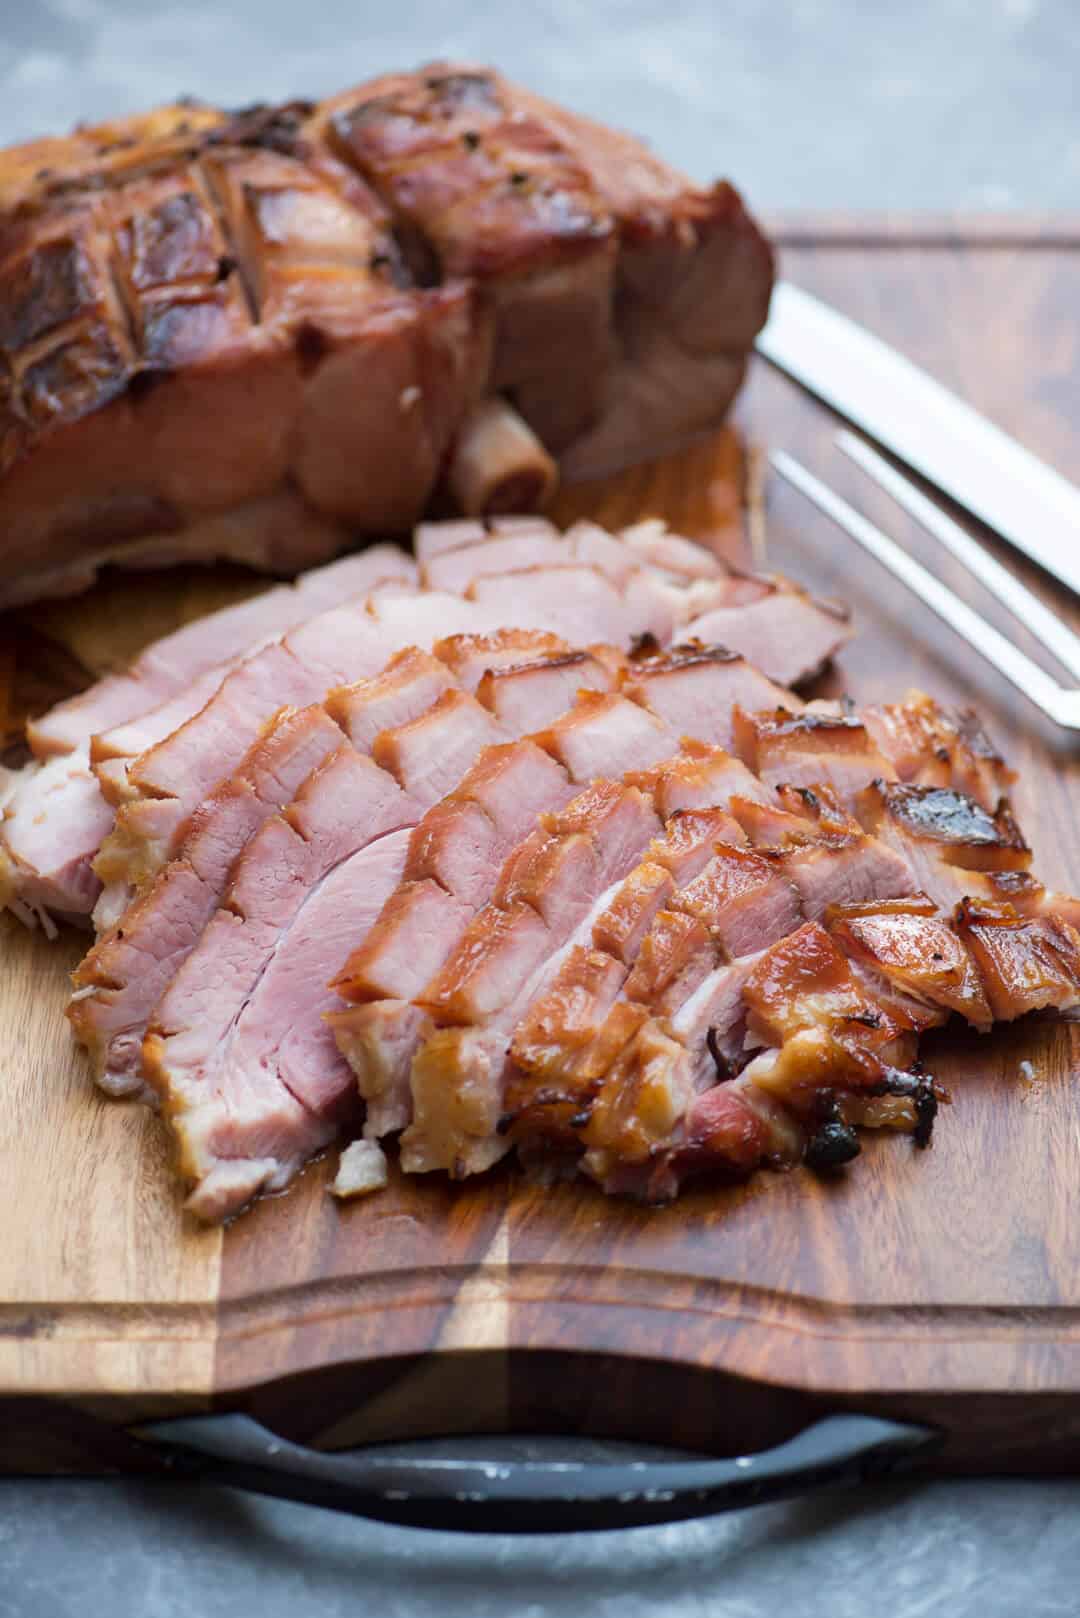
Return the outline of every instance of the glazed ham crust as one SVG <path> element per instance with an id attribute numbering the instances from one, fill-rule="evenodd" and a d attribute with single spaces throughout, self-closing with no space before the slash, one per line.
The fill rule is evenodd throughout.
<path id="1" fill-rule="evenodd" d="M 393 74 L 328 99 L 234 112 L 185 105 L 13 149 L 0 157 L 0 506 L 6 531 L 0 562 L 0 605 L 81 589 L 109 559 L 145 566 L 224 556 L 283 573 L 328 558 L 357 536 L 408 528 L 443 485 L 471 512 L 519 509 L 550 494 L 556 475 L 587 477 L 658 454 L 719 424 L 741 380 L 754 337 L 765 320 L 773 275 L 770 250 L 729 184 L 699 190 L 632 140 L 539 99 L 484 68 L 436 64 L 413 74 Z"/>

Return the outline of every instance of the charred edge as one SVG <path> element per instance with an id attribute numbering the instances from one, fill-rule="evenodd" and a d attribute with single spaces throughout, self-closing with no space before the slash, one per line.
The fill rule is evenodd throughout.
<path id="1" fill-rule="evenodd" d="M 804 1155 L 806 1164 L 816 1171 L 826 1171 L 841 1167 L 860 1155 L 861 1148 L 855 1128 L 843 1121 L 835 1092 L 826 1090 L 820 1098 L 817 1110 L 823 1121 L 808 1143 Z"/>
<path id="2" fill-rule="evenodd" d="M 924 1149 L 930 1146 L 938 1109 L 938 1098 L 933 1080 L 928 1074 L 918 1079 L 913 1096 L 916 1112 L 916 1127 L 913 1133 L 913 1140 L 916 1147 Z"/>
<path id="3" fill-rule="evenodd" d="M 500 678 L 540 669 L 553 669 L 575 667 L 591 660 L 589 652 L 579 650 L 565 653 L 554 653 L 547 657 L 541 656 L 531 659 L 526 659 L 519 663 L 504 665 L 494 668 L 489 668 L 484 671 L 484 677 Z"/>
<path id="4" fill-rule="evenodd" d="M 873 1096 L 889 1095 L 910 1099 L 913 1103 L 916 1115 L 916 1124 L 911 1136 L 916 1147 L 924 1149 L 930 1145 L 939 1105 L 938 1089 L 933 1077 L 923 1070 L 917 1061 L 909 1072 L 888 1068 L 886 1078 L 863 1093 Z"/>
<path id="5" fill-rule="evenodd" d="M 861 1026 L 871 1030 L 878 1030 L 882 1025 L 882 1018 L 880 1013 L 870 1011 L 858 1013 L 849 1013 L 844 1016 L 843 1021 Z"/>
<path id="6" fill-rule="evenodd" d="M 164 382 L 175 374 L 169 367 L 160 366 L 141 369 L 135 372 L 129 380 L 127 390 L 128 397 L 136 404 L 142 401 L 153 392 Z"/>
<path id="7" fill-rule="evenodd" d="M 221 271 L 223 265 L 229 265 L 228 274 L 236 274 L 253 325 L 260 325 L 261 315 L 253 276 L 242 255 L 226 197 L 219 188 L 211 165 L 195 160 L 192 164 L 192 176 L 201 191 L 211 214 L 217 222 L 226 249 L 219 259 L 219 282 L 227 278 Z"/>
<path id="8" fill-rule="evenodd" d="M 742 655 L 719 643 L 705 644 L 697 640 L 675 644 L 665 652 L 661 651 L 657 654 L 666 667 L 677 669 L 705 664 L 739 662 L 743 661 Z"/>
<path id="9" fill-rule="evenodd" d="M 139 363 L 141 351 L 139 328 L 134 299 L 131 295 L 120 263 L 114 239 L 106 251 L 104 266 L 108 285 L 118 312 L 129 350 L 129 388 Z"/>
<path id="10" fill-rule="evenodd" d="M 315 112 L 315 104 L 309 101 L 297 100 L 281 105 L 254 104 L 233 112 L 223 126 L 208 133 L 204 140 L 208 146 L 233 145 L 270 151 L 290 157 L 304 157 L 309 150 L 309 143 L 301 139 L 300 132 L 303 122 Z"/>
<path id="11" fill-rule="evenodd" d="M 306 377 L 314 373 L 330 351 L 330 343 L 325 333 L 316 325 L 310 321 L 302 321 L 295 334 L 294 345 L 301 374 Z"/>
<path id="12" fill-rule="evenodd" d="M 719 1048 L 717 1026 L 709 1026 L 706 1035 L 706 1046 L 715 1066 L 719 1083 L 726 1083 L 735 1077 L 735 1067 Z"/>
<path id="13" fill-rule="evenodd" d="M 645 631 L 632 639 L 628 655 L 632 662 L 655 656 L 661 652 L 660 642 L 651 631 Z"/>

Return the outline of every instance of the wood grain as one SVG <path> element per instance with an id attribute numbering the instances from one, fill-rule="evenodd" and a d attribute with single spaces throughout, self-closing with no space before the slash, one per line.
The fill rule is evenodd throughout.
<path id="1" fill-rule="evenodd" d="M 58 1396 L 109 1422 L 191 1401 L 242 1402 L 296 1435 L 329 1443 L 437 1431 L 574 1428 L 732 1449 L 777 1438 L 820 1408 L 869 1408 L 943 1422 L 952 1462 L 995 1466 L 1068 1465 L 1080 1424 L 1080 1280 L 1071 1238 L 1080 1153 L 1077 1028 L 1034 1023 L 980 1037 L 938 1036 L 929 1055 L 954 1096 L 930 1153 L 882 1138 L 837 1180 L 764 1175 L 741 1189 L 700 1188 L 665 1210 L 612 1202 L 583 1186 L 539 1192 L 508 1169 L 456 1188 L 433 1180 L 396 1180 L 382 1196 L 344 1209 L 323 1194 L 334 1165 L 315 1163 L 287 1196 L 266 1202 L 223 1234 L 202 1232 L 182 1217 L 155 1119 L 95 1097 L 61 1022 L 65 973 L 79 954 L 74 938 L 53 946 L 0 923 L 3 1062 L 9 1097 L 0 1126 L 0 1164 L 9 1219 L 0 1254 L 0 1396 Z M 1080 257 L 1075 219 L 1030 226 L 839 219 L 783 225 L 783 272 L 899 346 L 1064 472 L 1075 477 L 1080 441 Z M 895 696 L 914 684 L 945 700 L 972 700 L 1021 775 L 1016 804 L 1047 883 L 1080 892 L 1078 752 L 790 489 L 768 484 L 766 562 L 853 604 L 860 633 L 827 686 L 864 700 Z M 560 496 L 559 518 L 588 514 L 613 526 L 651 513 L 745 561 L 749 542 L 739 509 L 755 447 L 779 443 L 801 457 L 1039 657 L 1033 640 L 830 446 L 836 419 L 761 363 L 740 402 L 736 427 L 683 456 Z M 245 575 L 193 572 L 110 580 L 89 597 L 0 624 L 0 716 L 43 701 L 49 683 L 109 667 L 169 624 L 251 587 Z M 0 1457 L 72 1465 L 25 1403 L 22 1423 L 0 1421 Z M 1009 559 L 1023 579 L 1078 624 L 1077 610 L 1028 564 Z M 95 1446 L 80 1427 L 76 1450 L 84 1458 Z"/>

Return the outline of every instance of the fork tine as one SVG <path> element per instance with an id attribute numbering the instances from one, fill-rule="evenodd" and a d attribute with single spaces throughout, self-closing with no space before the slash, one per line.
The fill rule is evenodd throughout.
<path id="1" fill-rule="evenodd" d="M 838 524 L 975 649 L 1046 715 L 1064 728 L 1080 730 L 1080 691 L 1066 690 L 911 556 L 787 453 L 775 450 L 769 457 L 774 469 Z"/>
<path id="2" fill-rule="evenodd" d="M 1080 680 L 1080 639 L 1009 570 L 998 562 L 985 548 L 864 441 L 845 429 L 836 434 L 836 446 L 857 464 L 934 537 L 1027 628 L 1076 679 Z"/>

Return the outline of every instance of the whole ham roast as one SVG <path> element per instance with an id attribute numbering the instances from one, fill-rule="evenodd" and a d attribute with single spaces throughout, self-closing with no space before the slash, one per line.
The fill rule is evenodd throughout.
<path id="1" fill-rule="evenodd" d="M 323 101 L 229 111 L 185 104 L 12 149 L 0 156 L 0 523 L 0 606 L 80 590 L 106 561 L 143 566 L 228 557 L 279 573 L 319 564 L 364 536 L 406 530 L 430 505 L 471 514 L 536 508 L 562 478 L 587 478 L 660 453 L 716 426 L 732 401 L 769 303 L 772 252 L 729 184 L 699 190 L 631 139 L 546 102 L 485 69 L 440 64 L 371 82 Z"/>

